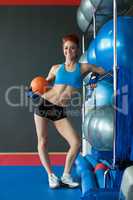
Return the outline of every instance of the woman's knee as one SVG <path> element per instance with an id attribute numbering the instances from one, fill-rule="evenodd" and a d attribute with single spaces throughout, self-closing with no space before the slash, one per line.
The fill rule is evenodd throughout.
<path id="1" fill-rule="evenodd" d="M 79 150 L 81 146 L 81 141 L 79 137 L 78 137 L 71 143 L 70 147 L 71 145 L 71 148 L 73 148 L 77 150 Z"/>
<path id="2" fill-rule="evenodd" d="M 42 149 L 42 150 L 46 148 L 47 146 L 48 138 L 46 137 L 42 137 L 38 139 L 38 149 Z"/>

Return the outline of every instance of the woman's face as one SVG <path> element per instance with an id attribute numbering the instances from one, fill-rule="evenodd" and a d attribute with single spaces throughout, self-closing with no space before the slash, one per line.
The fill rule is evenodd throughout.
<path id="1" fill-rule="evenodd" d="M 63 44 L 63 48 L 64 56 L 70 60 L 72 60 L 76 59 L 76 58 L 78 54 L 78 48 L 77 44 L 76 44 L 73 42 L 68 40 Z"/>

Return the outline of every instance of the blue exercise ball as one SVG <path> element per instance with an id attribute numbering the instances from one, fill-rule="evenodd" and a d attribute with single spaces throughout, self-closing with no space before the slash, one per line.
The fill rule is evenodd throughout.
<path id="1" fill-rule="evenodd" d="M 98 34 L 96 40 L 96 55 L 97 61 L 99 65 L 104 67 L 107 71 L 112 69 L 113 67 L 113 48 L 114 44 L 113 43 L 114 38 L 113 35 L 113 20 L 111 20 L 105 24 L 101 29 Z M 132 43 L 133 45 L 133 17 L 118 17 L 117 26 L 117 50 L 118 66 L 121 67 L 127 67 L 128 65 L 129 52 L 128 47 L 129 49 Z"/>
<path id="2" fill-rule="evenodd" d="M 82 194 L 83 196 L 87 193 L 93 190 L 97 190 L 98 189 L 97 187 L 97 183 L 96 178 L 94 172 L 87 169 L 83 171 L 82 170 L 81 177 L 81 184 Z M 93 199 L 92 197 L 91 199 Z"/>
<path id="3" fill-rule="evenodd" d="M 87 57 L 88 63 L 93 64 L 97 64 L 96 57 L 96 53 L 95 44 L 95 40 L 93 40 L 89 46 L 87 52 Z"/>
<path id="4" fill-rule="evenodd" d="M 124 67 L 128 68 L 129 64 L 129 60 L 132 58 L 133 52 L 132 43 L 133 45 L 133 17 L 123 16 L 122 17 L 118 17 L 117 24 L 117 50 L 118 66 L 120 67 Z M 110 20 L 100 29 L 95 40 L 92 42 L 95 43 L 95 53 L 96 61 L 97 65 L 101 66 L 107 71 L 109 71 L 113 69 L 113 45 L 114 47 L 113 40 L 114 40 L 113 33 L 113 20 Z M 91 48 L 90 48 L 92 44 L 91 43 L 87 51 L 92 51 Z M 88 56 L 90 53 L 91 52 L 88 52 Z"/>
<path id="5" fill-rule="evenodd" d="M 83 171 L 88 170 L 92 170 L 93 169 L 92 165 L 88 162 L 87 161 L 80 153 L 75 160 L 76 170 L 77 175 L 79 175 L 80 176 Z"/>
<path id="6" fill-rule="evenodd" d="M 106 81 L 100 81 L 98 84 L 98 85 L 95 90 L 96 90 L 96 105 L 97 107 L 102 106 L 109 105 L 113 105 L 113 84 L 110 83 Z"/>
<path id="7" fill-rule="evenodd" d="M 85 156 L 85 159 L 90 163 L 92 163 L 90 164 L 94 167 L 92 168 L 96 168 L 95 167 L 98 163 L 99 161 L 92 156 L 94 155 L 88 154 Z M 94 169 L 92 170 L 94 171 Z"/>
<path id="8" fill-rule="evenodd" d="M 93 91 L 91 98 L 93 98 L 95 103 L 95 106 L 98 107 L 106 105 L 113 105 L 113 84 L 110 82 L 102 80 L 103 81 L 99 81 L 97 84 L 97 87 L 93 90 L 95 90 L 95 92 Z M 88 92 L 89 90 L 91 88 L 88 88 Z M 87 90 L 86 92 L 86 97 L 87 95 Z"/>

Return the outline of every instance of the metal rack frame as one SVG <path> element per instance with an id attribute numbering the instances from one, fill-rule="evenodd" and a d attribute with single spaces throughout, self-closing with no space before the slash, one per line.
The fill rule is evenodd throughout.
<path id="1" fill-rule="evenodd" d="M 113 6 L 113 38 L 114 36 L 113 45 L 113 78 L 114 76 L 113 81 L 114 100 L 113 104 L 115 109 L 116 106 L 116 104 L 117 96 L 116 98 L 117 88 L 117 75 L 118 71 L 117 58 L 117 4 L 116 0 L 112 0 Z M 116 158 L 116 112 L 114 108 L 114 123 L 113 138 L 113 161 L 112 165 L 114 169 L 115 168 Z M 84 101 L 85 103 L 85 83 L 83 80 L 83 97 L 82 114 L 82 123 L 84 123 L 85 117 L 85 106 Z M 97 10 L 95 8 L 93 11 L 93 17 L 92 21 L 93 25 L 93 39 L 95 39 L 96 35 L 96 14 Z M 82 147 L 82 154 L 84 155 L 86 154 L 88 149 L 87 150 L 88 145 L 86 144 L 88 143 L 83 137 L 82 139 L 83 144 Z M 85 52 L 85 48 L 84 39 L 85 35 L 83 35 L 82 38 L 82 50 L 83 54 Z M 84 135 L 83 133 L 82 135 Z M 89 25 L 90 27 L 90 24 Z"/>

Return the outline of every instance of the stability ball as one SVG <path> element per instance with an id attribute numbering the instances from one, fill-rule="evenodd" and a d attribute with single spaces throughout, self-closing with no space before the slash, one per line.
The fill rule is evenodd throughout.
<path id="1" fill-rule="evenodd" d="M 88 63 L 87 56 L 87 51 L 85 51 L 81 56 L 79 60 L 79 63 Z"/>
<path id="2" fill-rule="evenodd" d="M 104 24 L 103 26 L 99 31 L 95 40 L 91 42 L 88 48 L 88 61 L 89 62 L 91 52 L 89 52 L 90 51 L 92 51 L 92 47 L 94 44 L 95 50 L 96 65 L 101 66 L 107 71 L 109 71 L 113 69 L 113 48 L 114 44 L 113 43 L 114 39 L 113 34 L 113 20 L 111 20 Z M 132 59 L 133 51 L 132 45 L 133 43 L 133 36 L 132 38 L 133 32 L 133 17 L 125 16 L 121 16 L 123 17 L 118 17 L 117 24 L 117 50 L 118 66 L 120 67 L 124 67 L 128 68 L 129 66 L 129 60 Z"/>
<path id="3" fill-rule="evenodd" d="M 104 106 L 99 108 L 98 108 L 95 110 L 90 111 L 86 117 L 85 115 L 85 121 L 83 125 L 84 133 L 85 137 L 88 141 L 93 147 L 95 149 L 101 151 L 108 151 L 112 150 L 113 142 L 113 110 L 112 106 Z"/>
<path id="4" fill-rule="evenodd" d="M 95 41 L 94 39 L 89 46 L 87 52 L 87 57 L 88 63 L 93 64 L 97 64 L 96 55 L 96 51 L 95 47 L 96 49 L 95 44 L 96 46 Z"/>
<path id="5" fill-rule="evenodd" d="M 94 9 L 93 5 L 90 0 L 81 0 L 80 7 L 80 8 L 83 13 L 85 17 L 88 21 L 90 23 L 92 19 L 93 15 L 93 11 Z"/>
<path id="6" fill-rule="evenodd" d="M 95 175 L 96 174 L 92 173 L 94 172 L 87 169 L 83 171 L 82 170 L 81 177 L 81 183 L 82 195 L 84 195 L 88 192 L 93 191 L 91 190 L 95 190 L 99 189 L 97 187 L 97 183 Z M 91 198 L 92 200 L 94 199 L 92 198 Z"/>
<path id="7" fill-rule="evenodd" d="M 91 164 L 80 154 L 79 154 L 75 160 L 75 163 L 77 175 L 81 176 L 81 173 L 86 170 L 93 170 L 93 168 Z"/>
<path id="8" fill-rule="evenodd" d="M 130 47 L 132 50 L 133 38 L 133 17 L 118 17 L 117 26 L 117 50 L 118 66 L 121 67 L 128 67 L 129 57 L 129 51 Z M 113 45 L 114 47 L 113 40 L 114 40 L 113 35 L 113 20 L 111 20 L 105 24 L 101 29 L 98 34 L 96 40 L 96 56 L 98 64 L 98 65 L 103 66 L 107 71 L 112 69 L 113 65 Z"/>
<path id="9" fill-rule="evenodd" d="M 95 89 L 95 103 L 96 105 L 94 106 L 98 107 L 106 105 L 112 105 L 113 103 L 113 84 L 107 81 L 103 80 L 101 82 L 100 80 L 97 84 L 97 87 Z M 92 96 L 93 98 L 94 93 L 93 91 Z"/>
<path id="10" fill-rule="evenodd" d="M 87 30 L 89 23 L 87 19 L 85 17 L 83 13 L 80 8 L 80 6 L 77 10 L 77 23 L 80 29 L 84 32 Z"/>

